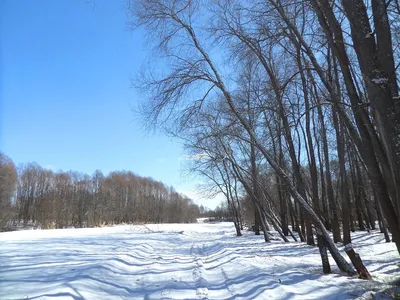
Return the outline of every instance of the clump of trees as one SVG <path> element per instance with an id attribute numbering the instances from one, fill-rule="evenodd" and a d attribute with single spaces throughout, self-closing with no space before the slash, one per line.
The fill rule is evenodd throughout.
<path id="1" fill-rule="evenodd" d="M 192 200 L 177 192 L 172 188 L 150 178 L 141 177 L 131 172 L 125 171 L 115 171 L 105 176 L 98 170 L 91 176 L 81 173 L 72 171 L 66 172 L 56 172 L 43 168 L 36 163 L 30 163 L 19 166 L 17 173 L 13 161 L 1 153 L 0 160 L 0 228 L 5 229 L 13 223 L 19 222 L 45 228 L 89 227 L 112 224 L 129 223 L 168 223 L 195 222 L 199 214 L 199 208 Z"/>
<path id="2" fill-rule="evenodd" d="M 230 211 L 226 202 L 221 202 L 215 209 L 211 209 L 205 208 L 202 206 L 200 206 L 200 214 L 199 216 L 203 218 L 210 218 L 214 220 L 229 222 L 233 222 L 232 216 L 232 212 Z"/>
<path id="3" fill-rule="evenodd" d="M 0 153 L 0 228 L 4 228 L 14 217 L 13 212 L 12 203 L 11 201 L 14 194 L 17 180 L 17 173 L 13 161 L 2 153 Z"/>
<path id="4" fill-rule="evenodd" d="M 157 55 L 164 68 L 146 68 L 136 81 L 136 86 L 149 98 L 142 110 L 146 122 L 158 125 L 183 140 L 193 160 L 189 168 L 207 180 L 210 189 L 224 193 L 239 236 L 244 211 L 254 211 L 255 223 L 263 229 L 265 241 L 269 241 L 268 230 L 272 225 L 286 242 L 291 233 L 288 223 L 298 232 L 301 240 L 319 247 L 324 272 L 330 273 L 328 250 L 341 271 L 353 275 L 356 271 L 340 254 L 335 243 L 340 242 L 350 246 L 351 232 L 357 225 L 360 229 L 375 228 L 375 220 L 388 239 L 388 228 L 400 253 L 400 105 L 398 89 L 398 65 L 400 61 L 400 7 L 398 1 L 364 0 L 342 1 L 316 0 L 305 1 L 285 0 L 250 1 L 228 0 L 207 1 L 187 0 L 130 0 L 128 8 L 134 26 L 146 29 L 154 47 L 152 61 Z M 369 274 L 360 268 L 352 249 L 347 246 L 349 256 L 361 277 L 369 279 Z M 242 202 L 246 198 L 252 202 L 250 206 Z"/>

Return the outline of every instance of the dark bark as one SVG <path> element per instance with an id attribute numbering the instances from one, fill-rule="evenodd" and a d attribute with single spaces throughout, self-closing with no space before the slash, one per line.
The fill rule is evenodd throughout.
<path id="1" fill-rule="evenodd" d="M 347 244 L 346 246 L 345 244 L 345 250 L 348 255 L 349 256 L 359 275 L 360 279 L 368 280 L 372 279 L 371 276 L 363 263 L 358 253 L 355 252 L 351 244 Z"/>
<path id="2" fill-rule="evenodd" d="M 343 129 L 339 121 L 336 111 L 334 109 L 333 114 L 333 123 L 335 128 L 336 134 L 337 148 L 339 161 L 340 179 L 340 194 L 342 206 L 342 217 L 343 239 L 343 243 L 347 244 L 351 243 L 351 239 L 349 221 L 350 223 L 349 212 L 349 203 L 350 199 L 348 190 L 347 175 L 346 169 L 345 167 L 346 163 L 345 158 L 345 141 Z"/>
<path id="3" fill-rule="evenodd" d="M 325 240 L 323 236 L 319 230 L 318 229 L 316 234 L 317 236 L 317 243 L 319 250 L 323 268 L 323 272 L 324 274 L 328 274 L 331 273 L 331 270 L 328 257 L 326 244 Z"/>
<path id="4" fill-rule="evenodd" d="M 375 26 L 376 43 L 375 41 L 369 21 L 367 10 L 362 0 L 356 0 L 352 5 L 343 0 L 343 6 L 351 26 L 351 34 L 354 46 L 367 90 L 369 99 L 374 117 L 376 126 L 391 167 L 395 192 L 392 197 L 398 215 L 400 212 L 399 187 L 400 146 L 400 105 L 393 99 L 398 96 L 398 92 L 392 46 L 390 27 L 385 3 L 381 0 L 371 1 Z M 392 184 L 388 182 L 389 187 Z"/>
<path id="5" fill-rule="evenodd" d="M 390 238 L 387 227 L 386 228 L 385 220 L 382 218 L 380 206 L 378 202 L 376 202 L 376 207 L 378 218 L 378 223 L 381 233 L 383 233 L 385 238 L 386 243 L 391 241 Z"/>
<path id="6" fill-rule="evenodd" d="M 345 44 L 342 31 L 339 23 L 335 17 L 332 8 L 327 0 L 312 1 L 314 9 L 330 43 L 341 68 L 344 81 L 348 96 L 351 103 L 353 112 L 361 138 L 361 140 L 354 139 L 365 163 L 368 168 L 368 173 L 371 181 L 374 185 L 385 216 L 391 227 L 395 228 L 393 232 L 396 239 L 400 238 L 399 222 L 388 192 L 392 190 L 395 184 L 392 177 L 387 176 L 388 172 L 387 167 L 383 168 L 385 176 L 384 179 L 376 157 L 376 151 L 382 165 L 387 166 L 386 156 L 377 143 L 375 138 L 371 138 L 371 133 L 374 137 L 370 124 L 369 117 L 366 111 L 358 105 L 362 102 L 357 92 L 352 76 L 349 60 L 344 46 Z M 368 82 L 367 90 L 371 104 L 382 96 L 382 102 L 393 101 L 387 98 L 389 90 L 385 89 L 379 92 L 379 85 L 375 82 L 381 82 L 379 73 L 382 73 L 380 68 L 375 69 L 370 67 L 373 65 L 377 66 L 376 53 L 372 53 L 374 46 L 369 41 L 363 46 L 364 40 L 372 40 L 365 37 L 370 33 L 368 19 L 365 15 L 365 7 L 362 1 L 355 1 L 361 5 L 356 5 L 352 2 L 346 1 L 342 1 L 351 25 L 353 42 L 361 68 L 362 73 L 364 74 L 363 78 L 372 82 Z M 328 82 L 324 82 L 334 98 L 335 94 Z M 378 120 L 377 124 L 380 124 L 382 129 L 388 124 L 383 120 Z M 309 49 L 307 54 L 311 55 L 313 63 L 318 66 Z M 374 108 L 378 109 L 383 103 L 374 103 Z M 399 120 L 394 120 L 391 125 L 396 128 Z M 393 134 L 393 128 L 389 128 L 388 135 Z M 383 137 L 388 136 L 381 129 L 380 133 Z M 393 118 L 386 118 L 386 120 L 399 118 L 399 114 Z M 325 79 L 320 70 L 316 70 L 321 74 L 321 79 Z M 400 252 L 400 243 L 396 243 L 397 248 Z M 353 11 L 354 7 L 361 8 L 356 12 Z M 354 28 L 364 30 L 362 35 L 359 30 L 354 30 Z M 382 108 L 383 115 L 386 108 Z M 370 58 L 366 53 L 372 54 Z M 366 51 L 359 51 L 365 48 Z M 384 143 L 389 139 L 384 139 Z M 366 26 L 360 26 L 361 23 Z"/>

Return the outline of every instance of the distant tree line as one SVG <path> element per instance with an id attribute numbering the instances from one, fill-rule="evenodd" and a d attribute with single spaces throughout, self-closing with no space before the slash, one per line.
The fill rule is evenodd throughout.
<path id="1" fill-rule="evenodd" d="M 232 214 L 228 207 L 227 203 L 223 201 L 214 209 L 210 209 L 205 207 L 201 205 L 200 208 L 200 213 L 199 217 L 206 218 L 211 218 L 215 220 L 222 221 L 233 222 Z"/>
<path id="2" fill-rule="evenodd" d="M 148 124 L 153 124 L 182 139 L 192 159 L 188 169 L 203 177 L 206 189 L 224 194 L 239 236 L 243 220 L 253 214 L 256 230 L 261 227 L 266 242 L 270 241 L 269 228 L 273 227 L 286 242 L 289 236 L 319 247 L 324 273 L 330 273 L 328 251 L 342 272 L 352 275 L 357 271 L 361 278 L 370 278 L 351 247 L 351 230 L 379 227 L 389 242 L 388 228 L 400 254 L 400 98 L 399 94 L 400 30 L 400 1 L 361 0 L 345 1 L 313 0 L 308 1 L 286 0 L 248 1 L 230 0 L 204 1 L 190 0 L 129 0 L 128 6 L 133 28 L 140 27 L 147 31 L 153 49 L 151 59 L 158 66 L 163 63 L 162 70 L 151 67 L 145 68 L 136 81 L 136 87 L 148 97 L 141 112 Z M 336 243 L 343 243 L 353 264 L 349 264 L 338 250 Z"/>
<path id="3" fill-rule="evenodd" d="M 195 222 L 199 214 L 199 208 L 192 200 L 177 192 L 172 188 L 150 178 L 141 177 L 129 171 L 113 171 L 105 177 L 101 171 L 96 170 L 92 176 L 74 171 L 64 172 L 56 172 L 43 168 L 36 163 L 27 163 L 16 169 L 12 160 L 0 153 L 0 228 L 4 229 L 12 223 L 19 222 L 44 228 L 89 227 L 104 225 L 126 223 L 168 223 Z"/>

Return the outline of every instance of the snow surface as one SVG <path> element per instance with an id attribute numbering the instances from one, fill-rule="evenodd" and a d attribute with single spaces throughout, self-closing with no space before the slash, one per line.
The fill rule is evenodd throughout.
<path id="1" fill-rule="evenodd" d="M 262 237 L 246 231 L 242 237 L 236 237 L 232 223 L 219 223 L 215 224 L 199 223 L 191 224 L 130 225 L 87 229 L 38 230 L 0 233 L 0 299 L 189 299 L 360 299 L 383 286 L 381 282 L 391 280 L 399 270 L 398 261 L 399 256 L 393 243 L 385 243 L 383 235 L 377 232 L 357 232 L 352 235 L 354 248 L 360 255 L 375 281 L 365 281 L 341 275 L 331 259 L 333 274 L 326 275 L 322 274 L 318 248 L 294 242 L 286 243 L 279 241 L 265 243 Z"/>

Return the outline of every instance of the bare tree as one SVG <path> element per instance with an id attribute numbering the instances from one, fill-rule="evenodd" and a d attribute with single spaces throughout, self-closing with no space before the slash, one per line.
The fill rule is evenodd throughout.
<path id="1" fill-rule="evenodd" d="M 211 59 L 210 52 L 206 50 L 206 45 L 200 41 L 196 25 L 197 16 L 195 13 L 198 8 L 197 1 L 130 1 L 130 6 L 135 16 L 136 25 L 145 27 L 158 38 L 159 43 L 157 49 L 162 50 L 170 60 L 169 73 L 160 79 L 149 77 L 145 78 L 141 87 L 149 92 L 151 101 L 149 107 L 153 108 L 150 117 L 157 119 L 167 112 L 167 116 L 174 112 L 179 111 L 178 115 L 189 116 L 196 112 L 204 101 L 210 99 L 210 92 L 215 88 L 227 104 L 230 111 L 235 117 L 273 169 L 277 172 L 293 198 L 301 207 L 320 232 L 326 242 L 327 246 L 340 269 L 350 274 L 354 274 L 354 270 L 341 255 L 329 235 L 325 227 L 308 202 L 304 193 L 299 193 L 298 187 L 302 191 L 304 187 L 300 185 L 301 181 L 296 181 L 297 187 L 293 185 L 292 180 L 259 139 L 245 118 L 235 105 L 234 97 L 228 84 L 229 80 L 219 70 L 215 60 Z M 185 96 L 189 95 L 189 92 L 193 92 L 193 87 L 199 87 L 206 92 L 199 96 L 199 101 L 188 100 Z M 190 50 L 190 55 L 186 56 L 178 55 L 183 50 Z M 187 119 L 178 118 L 181 124 L 186 124 Z"/>

